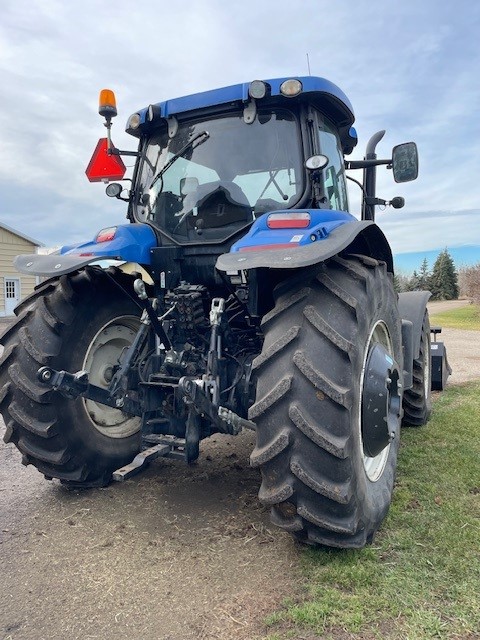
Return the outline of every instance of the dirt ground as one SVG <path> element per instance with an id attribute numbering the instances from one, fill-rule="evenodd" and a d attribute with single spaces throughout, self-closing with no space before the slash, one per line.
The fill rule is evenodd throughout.
<path id="1" fill-rule="evenodd" d="M 459 299 L 457 300 L 449 300 L 429 301 L 428 306 L 429 314 L 432 315 L 436 313 L 441 313 L 445 311 L 456 309 L 467 306 L 471 303 L 466 299 Z"/>
<path id="2" fill-rule="evenodd" d="M 259 472 L 250 468 L 248 458 L 255 438 L 250 432 L 236 438 L 216 436 L 204 443 L 199 463 L 189 468 L 176 461 L 156 460 L 145 473 L 122 484 L 116 483 L 102 490 L 68 491 L 56 482 L 48 482 L 33 468 L 20 465 L 20 455 L 13 446 L 0 444 L 0 640 L 112 639 L 141 638 L 148 640 L 231 639 L 250 640 L 266 635 L 265 616 L 280 607 L 285 598 L 301 598 L 299 577 L 301 549 L 284 533 L 270 525 L 267 513 L 258 502 Z M 454 371 L 449 383 L 457 384 L 480 376 L 480 341 L 478 332 L 446 330 L 440 335 L 448 348 L 448 357 Z M 5 427 L 0 418 L 0 437 Z"/>
<path id="3" fill-rule="evenodd" d="M 252 638 L 263 635 L 263 618 L 295 590 L 299 553 L 287 534 L 272 530 L 266 514 L 257 502 L 258 474 L 248 467 L 248 453 L 254 444 L 251 435 L 210 443 L 196 466 L 189 468 L 172 461 L 156 461 L 141 477 L 100 490 L 69 492 L 55 482 L 46 482 L 34 468 L 21 466 L 18 453 L 11 446 L 1 448 L 0 487 L 0 560 L 1 566 L 0 637 L 18 639 L 97 638 L 103 640 L 122 638 L 174 639 L 207 638 Z"/>

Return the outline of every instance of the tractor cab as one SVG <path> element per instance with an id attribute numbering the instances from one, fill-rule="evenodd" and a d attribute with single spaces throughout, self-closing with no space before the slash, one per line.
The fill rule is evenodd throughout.
<path id="1" fill-rule="evenodd" d="M 274 211 L 287 212 L 291 210 L 326 210 L 347 213 L 349 208 L 345 169 L 364 169 L 363 185 L 359 183 L 363 193 L 362 220 L 373 220 L 375 204 L 390 204 L 399 209 L 403 204 L 403 198 L 396 198 L 390 203 L 375 197 L 375 167 L 382 163 L 393 169 L 395 181 L 400 182 L 415 179 L 418 172 L 418 162 L 414 142 L 396 146 L 390 159 L 378 160 L 374 148 L 385 132 L 377 133 L 369 144 L 364 161 L 345 162 L 345 156 L 351 153 L 357 142 L 353 110 L 349 100 L 337 85 L 317 77 L 283 78 L 241 84 L 154 104 L 133 114 L 127 122 L 127 132 L 139 139 L 138 152 L 119 151 L 110 140 L 111 118 L 116 115 L 115 98 L 110 90 L 101 91 L 99 112 L 105 116 L 108 135 L 103 147 L 105 167 L 113 161 L 122 163 L 120 155 L 135 155 L 137 159 L 131 188 L 126 199 L 121 184 L 109 184 L 107 194 L 129 201 L 128 216 L 131 222 L 148 224 L 155 230 L 161 245 L 182 245 L 215 244 L 225 248 L 232 245 L 263 214 Z M 316 232 L 304 237 L 304 243 L 318 239 Z M 357 220 L 348 214 L 342 217 L 342 222 Z M 253 227 L 253 233 L 264 226 L 264 221 Z M 111 179 L 115 172 L 100 179 Z"/>
<path id="2" fill-rule="evenodd" d="M 152 105 L 132 115 L 127 122 L 127 132 L 140 139 L 132 188 L 129 193 L 129 216 L 132 222 L 147 223 L 156 229 L 165 244 L 221 243 L 236 236 L 263 214 L 271 211 L 310 208 L 349 211 L 344 166 L 344 155 L 351 152 L 356 143 L 353 111 L 348 99 L 339 88 L 323 78 L 305 78 L 255 81 Z M 308 169 L 305 162 L 314 156 L 326 158 L 320 168 Z M 110 194 L 121 198 L 122 189 L 109 184 Z M 107 154 L 124 155 L 110 143 Z"/>

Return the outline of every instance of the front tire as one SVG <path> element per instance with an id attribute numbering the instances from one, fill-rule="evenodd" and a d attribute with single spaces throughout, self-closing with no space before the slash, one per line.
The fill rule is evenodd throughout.
<path id="1" fill-rule="evenodd" d="M 257 443 L 251 457 L 252 465 L 260 467 L 263 476 L 258 498 L 265 504 L 271 506 L 273 522 L 291 533 L 302 542 L 344 548 L 360 548 L 370 542 L 387 513 L 391 500 L 398 449 L 401 406 L 401 328 L 396 296 L 385 265 L 366 257 L 335 258 L 320 266 L 316 275 L 299 284 L 298 277 L 279 286 L 275 307 L 262 321 L 265 338 L 262 354 L 253 362 L 257 378 L 256 403 L 250 408 L 249 417 L 257 423 Z"/>
<path id="2" fill-rule="evenodd" d="M 39 383 L 36 372 L 42 365 L 72 372 L 88 369 L 91 383 L 107 388 L 121 352 L 130 345 L 138 329 L 140 308 L 98 269 L 88 268 L 83 271 L 60 278 L 41 287 L 32 297 L 21 304 L 17 321 L 3 336 L 4 351 L 0 367 L 0 409 L 6 425 L 5 441 L 14 443 L 22 454 L 24 464 L 32 464 L 48 478 L 59 478 L 63 483 L 78 487 L 103 486 L 109 482 L 112 472 L 132 460 L 140 448 L 140 419 L 124 414 L 120 411 L 82 398 L 71 400 Z"/>
<path id="3" fill-rule="evenodd" d="M 419 356 L 413 362 L 413 384 L 412 388 L 405 391 L 403 402 L 404 415 L 403 420 L 403 424 L 411 426 L 421 426 L 427 423 L 431 413 L 432 408 L 431 395 L 431 356 L 430 327 L 428 310 L 426 309 L 423 320 Z"/>

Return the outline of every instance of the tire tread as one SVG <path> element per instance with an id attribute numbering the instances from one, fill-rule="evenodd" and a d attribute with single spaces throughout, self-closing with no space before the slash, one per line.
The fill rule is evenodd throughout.
<path id="1" fill-rule="evenodd" d="M 308 283 L 293 279 L 289 289 L 288 281 L 281 285 L 276 306 L 262 322 L 265 338 L 262 354 L 256 358 L 257 384 L 257 400 L 248 413 L 257 423 L 257 444 L 251 456 L 251 464 L 260 468 L 263 477 L 258 499 L 271 508 L 272 522 L 290 533 L 302 543 L 342 548 L 361 548 L 373 540 L 375 532 L 386 514 L 391 499 L 398 439 L 394 443 L 389 470 L 385 475 L 386 492 L 376 491 L 380 504 L 371 501 L 363 502 L 357 483 L 358 463 L 364 474 L 363 463 L 353 456 L 358 438 L 352 430 L 351 417 L 357 409 L 354 383 L 349 372 L 354 363 L 364 356 L 359 344 L 370 334 L 370 316 L 375 317 L 377 307 L 385 310 L 395 336 L 395 351 L 401 363 L 400 321 L 391 279 L 385 264 L 370 258 L 338 256 L 319 267 Z"/>
<path id="2" fill-rule="evenodd" d="M 131 461 L 137 452 L 139 443 L 132 437 L 123 445 L 117 438 L 109 449 L 107 444 L 101 452 L 93 448 L 93 441 L 86 447 L 83 432 L 75 430 L 76 412 L 82 410 L 82 406 L 41 384 L 36 377 L 39 366 L 47 364 L 62 370 L 62 358 L 71 353 L 71 336 L 74 330 L 81 330 L 82 323 L 89 322 L 93 315 L 92 310 L 103 309 L 107 314 L 111 307 L 134 309 L 128 298 L 121 298 L 121 287 L 112 287 L 111 281 L 100 268 L 91 268 L 87 273 L 81 270 L 37 286 L 31 297 L 23 301 L 15 310 L 17 318 L 0 339 L 5 348 L 0 363 L 0 409 L 6 425 L 4 440 L 15 444 L 21 453 L 23 464 L 32 464 L 48 478 L 57 478 L 66 485 L 81 488 L 106 485 L 111 477 L 112 471 Z"/>

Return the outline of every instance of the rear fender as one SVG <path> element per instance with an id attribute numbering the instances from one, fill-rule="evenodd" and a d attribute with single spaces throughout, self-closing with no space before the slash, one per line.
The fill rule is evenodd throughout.
<path id="1" fill-rule="evenodd" d="M 414 291 L 410 292 L 400 293 L 398 299 L 398 304 L 400 315 L 403 321 L 407 321 L 411 322 L 413 326 L 412 331 L 412 356 L 413 360 L 419 358 L 421 341 L 422 329 L 423 321 L 428 301 L 431 296 L 430 291 Z"/>
<path id="2" fill-rule="evenodd" d="M 151 260 L 150 251 L 158 243 L 151 227 L 145 224 L 137 223 L 112 227 L 113 237 L 106 241 L 98 242 L 101 232 L 97 234 L 94 240 L 84 243 L 62 247 L 59 253 L 47 255 L 30 254 L 17 256 L 13 262 L 17 270 L 24 273 L 49 277 L 66 274 L 92 263 L 104 260 L 111 260 L 149 265 Z"/>
<path id="3" fill-rule="evenodd" d="M 266 244 L 254 246 L 242 244 L 243 239 L 237 242 L 232 248 L 231 253 L 219 255 L 216 265 L 218 270 L 232 274 L 242 271 L 261 268 L 276 269 L 298 269 L 321 263 L 347 249 L 352 253 L 362 254 L 386 262 L 388 271 L 393 272 L 393 260 L 390 247 L 381 229 L 373 221 L 358 221 L 350 216 L 343 221 L 336 225 L 328 234 L 321 238 L 311 239 L 307 229 L 302 231 L 310 239 L 308 244 L 295 245 L 285 248 L 274 248 L 274 245 Z"/>

